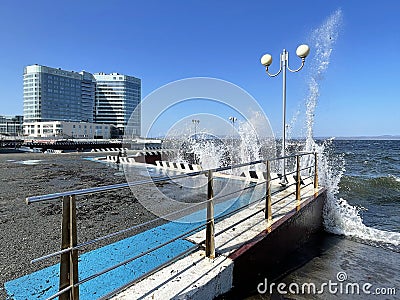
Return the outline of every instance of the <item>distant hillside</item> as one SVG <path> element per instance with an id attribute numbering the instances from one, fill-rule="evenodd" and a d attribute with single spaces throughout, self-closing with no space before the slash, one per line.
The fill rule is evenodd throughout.
<path id="1" fill-rule="evenodd" d="M 378 136 L 363 136 L 345 137 L 335 137 L 335 139 L 340 140 L 400 140 L 400 135 L 382 135 Z M 327 137 L 319 137 L 316 139 L 327 139 Z"/>

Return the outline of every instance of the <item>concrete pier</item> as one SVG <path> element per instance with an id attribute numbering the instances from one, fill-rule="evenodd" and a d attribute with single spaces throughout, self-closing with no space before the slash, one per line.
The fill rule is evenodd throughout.
<path id="1" fill-rule="evenodd" d="M 133 285 L 113 298 L 119 300 L 126 299 L 212 299 L 233 289 L 254 289 L 259 281 L 264 279 L 265 271 L 279 272 L 279 264 L 283 260 L 314 234 L 322 230 L 322 211 L 324 202 L 326 198 L 326 190 L 320 188 L 316 194 L 313 189 L 309 189 L 308 194 L 303 197 L 300 207 L 296 208 L 288 204 L 292 199 L 275 204 L 273 208 L 274 219 L 272 224 L 268 224 L 263 213 L 254 214 L 265 205 L 263 200 L 217 223 L 215 229 L 218 234 L 215 238 L 217 257 L 213 259 L 205 258 L 205 250 L 199 250 L 181 259 Z M 205 234 L 204 230 L 190 236 L 187 240 L 196 244 L 203 244 Z M 246 220 L 238 225 L 238 220 Z"/>

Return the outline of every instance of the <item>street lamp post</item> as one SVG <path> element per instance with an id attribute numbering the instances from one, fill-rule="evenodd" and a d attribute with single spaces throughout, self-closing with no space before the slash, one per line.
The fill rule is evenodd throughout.
<path id="1" fill-rule="evenodd" d="M 200 120 L 196 119 L 192 119 L 192 123 L 194 124 L 194 137 L 196 141 L 197 138 L 197 125 L 199 124 Z"/>
<path id="2" fill-rule="evenodd" d="M 233 159 L 234 143 L 234 139 L 235 129 L 234 125 L 237 120 L 237 118 L 232 116 L 230 116 L 229 119 L 232 123 L 232 129 L 231 146 L 231 163 L 233 166 Z"/>
<path id="3" fill-rule="evenodd" d="M 261 64 L 266 67 L 266 73 L 271 77 L 275 77 L 282 72 L 283 81 L 282 92 L 282 100 L 283 104 L 282 111 L 283 116 L 282 135 L 282 145 L 281 156 L 285 158 L 286 136 L 286 69 L 293 73 L 300 71 L 304 67 L 305 59 L 309 55 L 310 50 L 308 45 L 303 44 L 298 47 L 296 51 L 296 55 L 302 60 L 299 68 L 294 70 L 290 69 L 288 59 L 289 61 L 289 53 L 284 48 L 280 58 L 280 68 L 278 72 L 272 75 L 269 71 L 269 67 L 272 63 L 272 55 L 268 54 L 263 55 L 261 59 Z M 282 159 L 282 163 L 281 170 L 282 173 L 281 184 L 286 185 L 287 181 L 285 169 L 285 159 Z"/>

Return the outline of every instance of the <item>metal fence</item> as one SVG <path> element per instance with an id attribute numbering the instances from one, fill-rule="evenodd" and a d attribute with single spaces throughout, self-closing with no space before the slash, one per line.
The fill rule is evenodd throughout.
<path id="1" fill-rule="evenodd" d="M 253 166 L 259 164 L 265 164 L 264 180 L 260 180 L 254 185 L 246 188 L 253 188 L 258 185 L 266 185 L 265 194 L 260 200 L 265 200 L 265 206 L 244 219 L 236 221 L 238 224 L 263 211 L 270 227 L 273 219 L 272 205 L 289 197 L 295 195 L 295 208 L 300 209 L 301 195 L 302 189 L 313 183 L 314 195 L 318 192 L 317 154 L 309 152 L 267 160 L 262 160 L 225 167 L 199 171 L 173 176 L 168 176 L 133 182 L 70 191 L 26 198 L 28 204 L 62 199 L 62 245 L 60 250 L 33 260 L 32 263 L 49 259 L 56 256 L 60 256 L 60 272 L 59 291 L 47 299 L 53 299 L 58 297 L 62 300 L 79 300 L 79 286 L 117 268 L 127 264 L 160 248 L 179 239 L 187 237 L 196 232 L 205 228 L 206 233 L 204 243 L 196 245 L 184 252 L 143 275 L 117 290 L 121 290 L 150 275 L 188 254 L 205 247 L 206 256 L 211 259 L 215 258 L 215 236 L 222 234 L 226 229 L 215 233 L 215 223 L 248 207 L 251 203 L 240 207 L 226 214 L 215 217 L 214 212 L 214 206 L 215 200 L 235 193 L 231 193 L 215 197 L 213 184 L 215 172 L 222 172 L 239 168 Z M 207 199 L 194 205 L 152 220 L 88 241 L 77 244 L 77 218 L 76 207 L 77 197 L 92 194 L 129 188 L 133 186 L 139 186 L 151 183 L 158 183 L 185 178 L 203 175 L 208 176 L 207 191 Z M 159 221 L 200 205 L 206 205 L 207 218 L 205 222 L 155 247 L 83 279 L 78 278 L 78 252 L 90 245 L 132 232 L 136 229 L 154 224 Z M 279 173 L 272 177 L 271 165 L 275 163 L 279 164 L 279 160 L 294 161 L 294 170 L 285 174 L 289 176 L 293 176 L 294 180 L 284 185 L 280 183 L 281 177 Z M 272 197 L 286 191 L 283 196 L 278 198 L 272 204 Z M 275 191 L 271 188 L 274 183 L 281 187 Z M 294 191 L 288 193 L 288 188 L 295 186 Z M 309 184 L 304 184 L 305 180 L 312 178 Z M 116 293 L 116 291 L 102 298 L 107 298 Z"/>

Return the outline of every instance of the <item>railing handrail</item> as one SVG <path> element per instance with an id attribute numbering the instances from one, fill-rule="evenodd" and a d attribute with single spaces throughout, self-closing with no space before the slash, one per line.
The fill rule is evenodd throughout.
<path id="1" fill-rule="evenodd" d="M 117 184 L 50 194 L 38 196 L 26 197 L 27 204 L 63 198 L 63 204 L 63 242 L 63 246 L 61 250 L 34 260 L 32 262 L 44 260 L 61 254 L 60 285 L 59 291 L 48 299 L 53 299 L 61 295 L 60 299 L 79 299 L 79 285 L 126 264 L 177 240 L 205 227 L 206 231 L 205 245 L 206 257 L 215 258 L 215 250 L 214 237 L 222 232 L 215 233 L 214 226 L 215 221 L 223 219 L 261 200 L 266 199 L 265 207 L 254 212 L 249 216 L 236 222 L 238 224 L 264 211 L 268 223 L 267 228 L 271 227 L 272 213 L 271 206 L 293 195 L 296 195 L 296 209 L 300 209 L 300 199 L 301 181 L 314 176 L 314 193 L 318 185 L 317 168 L 317 152 L 302 152 L 296 154 L 270 159 L 253 161 L 226 167 L 215 168 L 170 176 L 159 177 L 127 183 Z M 79 281 L 77 274 L 78 268 L 78 251 L 84 246 L 129 232 L 142 225 L 152 223 L 161 219 L 161 217 L 134 226 L 81 244 L 77 244 L 76 211 L 76 196 L 91 194 L 115 190 L 151 183 L 168 181 L 202 175 L 208 175 L 208 186 L 207 199 L 178 211 L 173 214 L 207 203 L 207 220 L 201 224 L 189 230 L 135 256 L 87 277 Z M 252 165 L 265 163 L 267 167 L 265 180 L 254 185 L 214 197 L 213 186 L 213 173 Z M 266 194 L 257 200 L 226 214 L 214 218 L 214 201 L 244 191 L 266 183 Z M 283 188 L 271 192 L 271 182 L 280 176 L 271 178 L 270 167 L 270 162 L 296 157 L 297 170 L 286 175 L 296 173 L 295 182 L 287 185 Z M 314 154 L 314 164 L 301 169 L 300 157 Z M 281 192 L 296 184 L 296 191 L 285 195 L 272 203 L 271 196 Z M 300 178 L 301 171 L 312 168 L 314 166 L 314 174 L 305 178 Z M 283 207 L 290 205 L 291 201 Z M 193 247 L 188 251 L 193 251 Z M 180 255 L 185 255 L 186 251 Z M 69 291 L 69 295 L 64 294 Z"/>
<path id="2" fill-rule="evenodd" d="M 26 198 L 26 203 L 29 204 L 57 199 L 62 197 L 74 195 L 79 196 L 98 193 L 127 188 L 132 186 L 136 186 L 167 181 L 196 176 L 204 174 L 208 174 L 209 171 L 215 172 L 219 172 L 238 168 L 248 166 L 264 163 L 268 160 L 270 162 L 294 157 L 297 156 L 303 156 L 307 155 L 314 154 L 314 152 L 302 152 L 297 154 L 263 160 L 259 160 L 225 167 L 214 168 L 182 174 L 171 176 L 158 177 L 150 179 L 145 180 L 141 180 L 133 182 L 116 184 L 112 185 L 106 185 L 97 187 L 81 189 L 63 192 L 42 195 L 36 196 L 30 196 Z"/>

